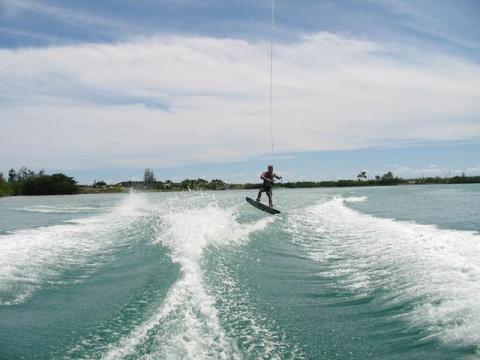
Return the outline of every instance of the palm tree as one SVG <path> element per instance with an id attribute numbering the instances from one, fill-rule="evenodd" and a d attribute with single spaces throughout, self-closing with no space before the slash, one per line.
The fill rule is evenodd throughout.
<path id="1" fill-rule="evenodd" d="M 357 180 L 360 181 L 363 179 L 366 180 L 367 178 L 367 171 L 365 170 L 361 170 L 359 174 L 357 176 Z"/>

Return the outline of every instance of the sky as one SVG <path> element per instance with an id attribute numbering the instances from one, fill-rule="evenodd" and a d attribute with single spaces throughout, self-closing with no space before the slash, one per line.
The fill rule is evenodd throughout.
<path id="1" fill-rule="evenodd" d="M 220 178 L 232 182 L 254 182 L 270 162 L 287 181 L 345 179 L 355 178 L 362 169 L 371 177 L 390 171 L 401 177 L 471 175 L 480 175 L 480 2 L 476 0 L 399 1 L 361 0 L 324 1 L 320 0 L 276 0 L 273 58 L 272 123 L 274 152 L 271 143 L 269 110 L 271 15 L 271 0 L 144 0 L 88 1 L 0 0 L 0 172 L 24 166 L 49 173 L 60 171 L 75 177 L 82 184 L 102 179 L 112 183 L 128 179 L 141 180 L 144 168 L 152 168 L 159 179 Z"/>

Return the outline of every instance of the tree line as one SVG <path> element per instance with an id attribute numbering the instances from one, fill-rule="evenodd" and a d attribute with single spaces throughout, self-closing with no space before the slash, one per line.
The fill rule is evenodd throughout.
<path id="1" fill-rule="evenodd" d="M 188 179 L 178 182 L 174 182 L 170 180 L 162 181 L 157 180 L 153 171 L 149 168 L 145 169 L 143 181 L 128 181 L 113 185 L 109 185 L 103 180 L 96 181 L 90 186 L 79 186 L 73 178 L 61 173 L 48 175 L 42 170 L 37 173 L 25 167 L 16 170 L 12 169 L 8 172 L 7 179 L 0 171 L 0 196 L 19 195 L 55 195 L 84 193 L 117 192 L 126 191 L 126 188 L 133 188 L 157 191 L 179 191 L 257 189 L 260 187 L 261 183 L 229 184 L 220 179 L 206 180 L 201 178 L 195 179 Z M 462 176 L 446 177 L 425 177 L 413 179 L 405 179 L 395 176 L 392 172 L 388 172 L 381 176 L 377 176 L 373 179 L 367 179 L 366 172 L 362 170 L 356 180 L 318 181 L 302 181 L 282 183 L 276 186 L 289 189 L 302 188 L 335 187 L 373 186 L 384 186 L 408 184 L 457 184 L 480 183 L 480 176 L 466 176 L 463 172 Z"/>
<path id="2" fill-rule="evenodd" d="M 220 179 L 214 179 L 209 181 L 201 178 L 195 179 L 186 179 L 180 182 L 174 182 L 170 180 L 162 181 L 158 181 L 155 176 L 153 171 L 148 167 L 144 172 L 144 180 L 142 184 L 144 188 L 155 190 L 176 191 L 188 190 L 186 191 L 195 190 L 225 190 L 229 188 L 229 185 Z"/>
<path id="3" fill-rule="evenodd" d="M 302 181 L 282 183 L 277 187 L 288 188 L 306 188 L 329 187 L 345 187 L 368 186 L 387 186 L 407 184 L 451 184 L 474 183 L 480 183 L 480 176 L 466 176 L 463 172 L 461 176 L 457 176 L 446 178 L 438 177 L 424 177 L 412 179 L 406 179 L 396 176 L 390 171 L 382 175 L 377 175 L 372 179 L 368 179 L 366 171 L 362 170 L 356 180 L 350 179 L 346 179 L 326 181 Z M 151 169 L 147 168 L 144 173 L 144 181 L 136 184 L 148 189 L 166 191 L 173 190 L 177 191 L 188 190 L 214 190 L 237 189 L 256 189 L 260 187 L 260 183 L 229 184 L 219 179 L 209 181 L 200 178 L 195 180 L 191 179 L 187 179 L 177 183 L 167 180 L 163 182 L 157 180 L 154 173 Z M 135 187 L 135 182 L 131 185 Z"/>
<path id="4" fill-rule="evenodd" d="M 12 169 L 9 170 L 7 180 L 1 172 L 0 174 L 0 196 L 15 195 L 52 195 L 75 194 L 79 192 L 79 189 L 76 181 L 71 177 L 69 177 L 62 173 L 57 173 L 50 175 L 48 175 L 42 170 L 37 173 L 36 172 L 25 167 L 23 167 L 18 170 Z"/>

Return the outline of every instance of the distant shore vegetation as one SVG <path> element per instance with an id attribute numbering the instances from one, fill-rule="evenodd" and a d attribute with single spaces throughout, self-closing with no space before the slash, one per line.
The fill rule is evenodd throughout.
<path id="1" fill-rule="evenodd" d="M 178 182 L 169 180 L 158 181 L 152 169 L 145 169 L 143 181 L 125 181 L 114 184 L 108 184 L 103 180 L 95 180 L 92 185 L 78 185 L 74 178 L 61 173 L 46 175 L 43 170 L 37 173 L 29 169 L 23 167 L 18 170 L 11 169 L 6 177 L 0 172 L 0 196 L 31 195 L 49 195 L 110 193 L 123 192 L 133 189 L 144 191 L 190 191 L 258 189 L 261 183 L 227 183 L 220 179 L 207 180 L 202 178 L 194 179 L 188 179 Z M 308 181 L 289 182 L 276 184 L 276 188 L 294 189 L 301 188 L 344 187 L 373 186 L 413 185 L 430 184 L 457 184 L 480 183 L 480 176 L 467 176 L 463 174 L 459 176 L 447 177 L 424 177 L 412 179 L 405 179 L 395 176 L 391 171 L 381 175 L 377 175 L 372 179 L 368 178 L 365 171 L 361 171 L 356 180 Z"/>
<path id="2" fill-rule="evenodd" d="M 42 170 L 37 173 L 32 170 L 23 167 L 16 171 L 12 168 L 8 173 L 8 177 L 6 180 L 1 172 L 0 175 L 0 196 L 17 195 L 52 195 L 75 194 L 79 192 L 79 188 L 76 181 L 73 178 L 61 173 L 57 173 L 50 175 L 45 174 L 43 170 Z"/>
<path id="3" fill-rule="evenodd" d="M 211 190 L 228 190 L 257 189 L 262 185 L 259 183 L 227 183 L 220 179 L 207 180 L 202 178 L 194 179 L 187 179 L 177 182 L 169 180 L 159 181 L 152 170 L 147 168 L 144 173 L 144 177 L 143 181 L 126 181 L 111 185 L 107 185 L 103 180 L 94 182 L 92 186 L 82 186 L 82 191 L 85 192 L 103 192 L 123 191 L 126 189 L 134 189 L 150 191 L 188 191 Z M 309 181 L 304 181 L 290 182 L 275 184 L 275 188 L 285 188 L 289 189 L 302 188 L 341 187 L 376 186 L 410 185 L 421 184 L 453 184 L 480 183 L 480 176 L 468 176 L 464 175 L 445 178 L 439 177 L 425 177 L 413 179 L 405 179 L 395 176 L 392 172 L 388 172 L 382 175 L 377 175 L 372 179 L 368 179 L 365 171 L 361 171 L 356 180 Z"/>

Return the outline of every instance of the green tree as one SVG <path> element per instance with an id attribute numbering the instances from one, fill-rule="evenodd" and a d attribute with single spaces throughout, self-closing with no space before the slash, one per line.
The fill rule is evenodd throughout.
<path id="1" fill-rule="evenodd" d="M 79 192 L 79 189 L 75 180 L 71 177 L 69 177 L 61 173 L 56 174 L 31 177 L 27 178 L 24 182 L 22 191 L 24 195 L 52 195 L 75 194 Z"/>
<path id="2" fill-rule="evenodd" d="M 16 180 L 18 181 L 22 181 L 26 180 L 29 176 L 29 171 L 26 167 L 22 167 L 17 171 Z"/>
<path id="3" fill-rule="evenodd" d="M 219 179 L 214 179 L 208 184 L 208 188 L 211 190 L 224 190 L 227 188 L 227 184 L 223 181 Z"/>
<path id="4" fill-rule="evenodd" d="M 382 176 L 382 180 L 387 180 L 385 181 L 393 180 L 394 178 L 393 173 L 390 171 L 388 172 Z"/>
<path id="5" fill-rule="evenodd" d="M 208 181 L 204 179 L 198 178 L 199 179 L 195 180 L 195 189 L 206 189 L 208 187 L 209 183 Z"/>
<path id="6" fill-rule="evenodd" d="M 144 183 L 148 186 L 152 186 L 154 183 L 155 185 L 156 180 L 155 176 L 153 172 L 150 168 L 146 168 L 144 172 Z"/>
<path id="7" fill-rule="evenodd" d="M 357 176 L 357 180 L 360 181 L 362 180 L 360 179 L 362 179 L 366 180 L 367 178 L 367 174 L 366 170 L 361 170 L 361 171 Z"/>
<path id="8" fill-rule="evenodd" d="M 182 181 L 181 184 L 180 183 L 182 189 L 187 190 L 192 190 L 192 187 L 194 190 L 194 180 L 186 179 Z"/>
<path id="9" fill-rule="evenodd" d="M 96 181 L 94 182 L 93 187 L 102 187 L 107 186 L 106 182 L 102 180 L 98 181 L 98 182 Z"/>
<path id="10" fill-rule="evenodd" d="M 381 177 L 380 181 L 378 181 L 378 184 L 383 185 L 397 185 L 401 183 L 404 180 L 398 177 L 394 177 L 393 173 L 390 171 L 389 171 Z"/>
<path id="11" fill-rule="evenodd" d="M 9 183 L 13 183 L 15 182 L 17 178 L 15 170 L 13 168 L 9 170 L 8 177 L 8 181 Z"/>

